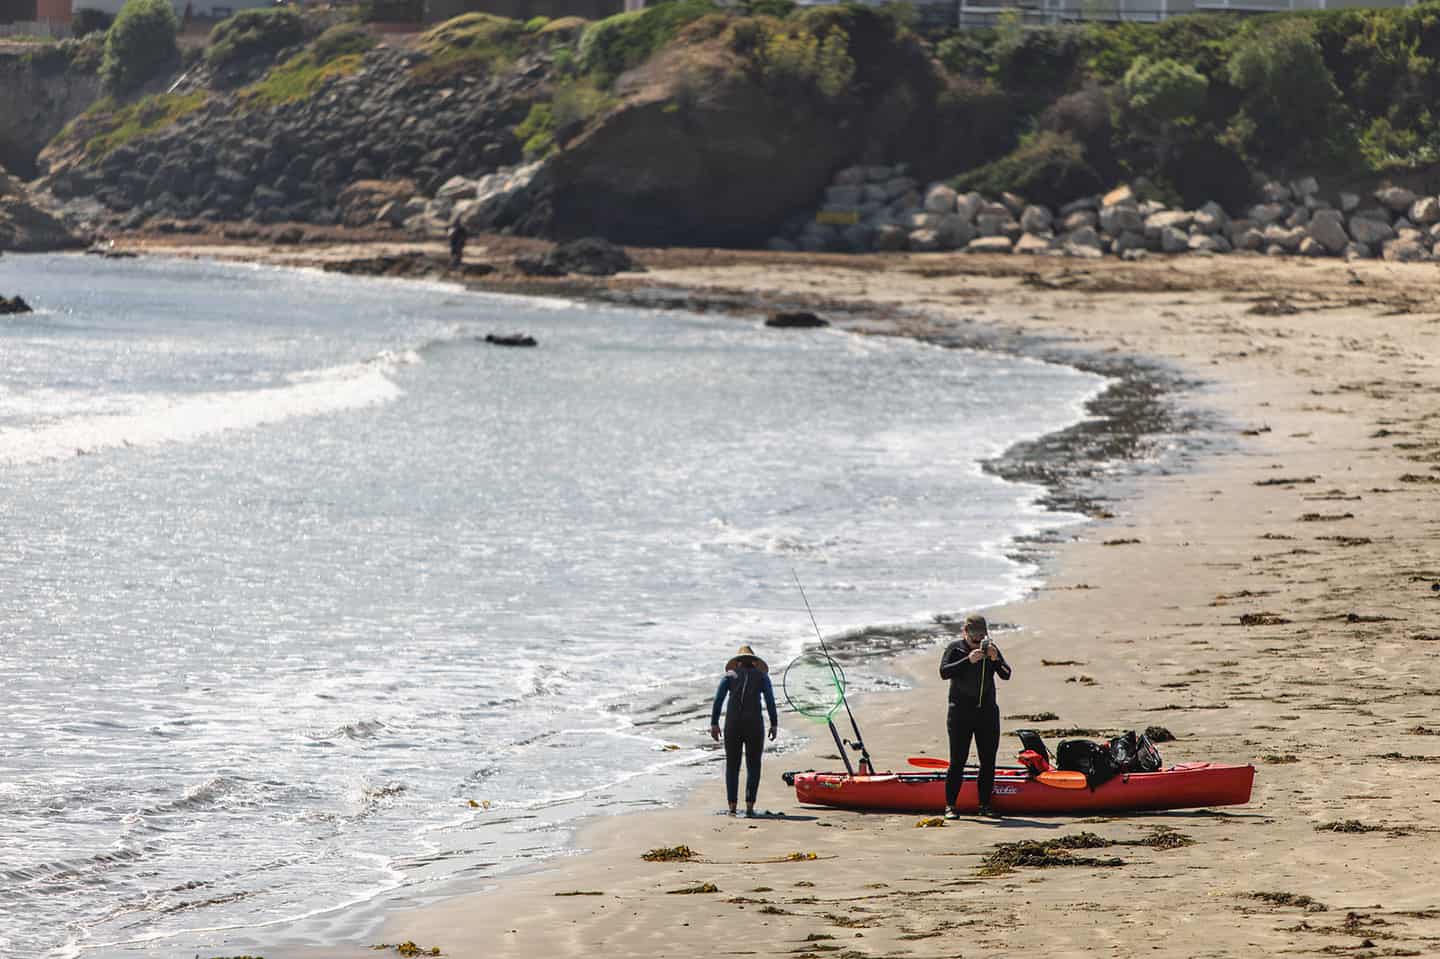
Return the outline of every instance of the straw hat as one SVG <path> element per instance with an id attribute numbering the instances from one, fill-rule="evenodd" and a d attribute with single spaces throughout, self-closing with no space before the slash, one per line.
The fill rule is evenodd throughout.
<path id="1" fill-rule="evenodd" d="M 742 659 L 752 659 L 755 665 L 762 673 L 768 673 L 768 664 L 754 653 L 753 649 L 748 645 L 742 645 L 735 656 L 728 661 L 725 668 L 727 672 L 732 671 L 737 668 Z"/>

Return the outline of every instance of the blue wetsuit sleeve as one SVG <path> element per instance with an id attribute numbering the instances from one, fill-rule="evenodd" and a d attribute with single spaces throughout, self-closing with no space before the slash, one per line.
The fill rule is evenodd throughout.
<path id="1" fill-rule="evenodd" d="M 720 682 L 716 692 L 712 708 L 712 719 L 711 726 L 717 726 L 719 722 L 722 705 L 729 690 L 730 682 L 730 678 L 728 673 Z"/>
<path id="2" fill-rule="evenodd" d="M 778 726 L 778 716 L 771 679 L 767 674 L 763 678 L 762 692 L 767 706 L 772 727 Z"/>

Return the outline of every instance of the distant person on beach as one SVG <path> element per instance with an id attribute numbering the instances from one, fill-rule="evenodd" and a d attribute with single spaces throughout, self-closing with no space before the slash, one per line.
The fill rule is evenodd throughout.
<path id="1" fill-rule="evenodd" d="M 465 246 L 469 236 L 468 231 L 458 218 L 451 225 L 448 234 L 450 253 L 450 264 L 452 268 L 457 268 L 462 264 Z"/>
<path id="2" fill-rule="evenodd" d="M 941 657 L 940 677 L 949 681 L 947 724 L 950 756 L 946 783 L 945 818 L 959 818 L 955 807 L 962 784 L 972 736 L 975 743 L 979 765 L 978 790 L 980 816 L 999 818 L 991 807 L 996 759 L 1000 737 L 1000 717 L 995 690 L 995 679 L 1010 680 L 1011 669 L 996 644 L 989 639 L 987 622 L 983 616 L 972 614 L 965 618 L 961 639 L 948 645 Z"/>
<path id="3" fill-rule="evenodd" d="M 773 689 L 766 662 L 756 655 L 750 645 L 743 645 L 726 664 L 726 673 L 720 682 L 713 702 L 711 734 L 715 742 L 721 739 L 720 713 L 728 695 L 729 702 L 725 710 L 724 743 L 726 754 L 726 783 L 729 813 L 736 816 L 740 766 L 742 754 L 746 764 L 746 817 L 753 817 L 761 774 L 761 762 L 766 731 L 761 705 L 762 696 L 770 719 L 769 739 L 774 741 L 778 727 L 778 718 Z"/>

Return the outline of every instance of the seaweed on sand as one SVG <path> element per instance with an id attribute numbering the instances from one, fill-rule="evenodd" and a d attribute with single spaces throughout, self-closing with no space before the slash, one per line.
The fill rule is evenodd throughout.
<path id="1" fill-rule="evenodd" d="M 1325 912 L 1329 908 L 1323 903 L 1318 901 L 1307 895 L 1286 892 L 1272 891 L 1260 891 L 1242 894 L 1242 897 L 1265 902 L 1275 906 L 1298 907 L 1307 912 Z"/>
<path id="2" fill-rule="evenodd" d="M 691 861 L 698 857 L 698 853 L 693 850 L 687 845 L 681 845 L 670 847 L 657 847 L 646 852 L 641 856 L 642 860 L 653 862 L 686 862 Z"/>
<path id="3" fill-rule="evenodd" d="M 994 851 L 985 857 L 979 871 L 981 876 L 995 876 L 1007 874 L 1019 867 L 1089 866 L 1110 867 L 1124 865 L 1123 861 L 1117 858 L 1103 859 L 1071 855 L 1071 850 L 1106 848 L 1114 843 L 1087 831 L 1050 840 L 1026 840 L 998 845 Z"/>

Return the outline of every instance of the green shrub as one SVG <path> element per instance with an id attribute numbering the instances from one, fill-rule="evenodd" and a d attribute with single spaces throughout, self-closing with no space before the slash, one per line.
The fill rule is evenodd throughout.
<path id="1" fill-rule="evenodd" d="M 544 16 L 535 16 L 525 22 L 524 27 L 525 32 L 530 33 L 539 33 L 551 22 L 551 18 Z"/>
<path id="2" fill-rule="evenodd" d="M 258 81 L 242 89 L 237 96 L 242 102 L 254 107 L 273 107 L 310 98 L 330 80 L 355 73 L 362 65 L 362 56 L 358 54 L 346 54 L 327 61 L 320 60 L 313 51 L 305 51 L 272 68 Z"/>
<path id="3" fill-rule="evenodd" d="M 758 35 L 742 29 L 732 40 L 748 51 L 762 80 L 779 94 L 809 88 L 831 100 L 849 91 L 857 68 L 849 52 L 849 39 L 838 26 L 831 26 L 822 38 L 798 25 L 766 19 L 751 21 L 758 29 Z"/>
<path id="4" fill-rule="evenodd" d="M 490 71 L 502 69 L 516 58 L 523 49 L 528 38 L 523 24 L 518 21 L 482 13 L 468 13 L 444 22 L 421 35 L 419 47 L 429 58 L 414 69 L 415 76 L 422 82 L 442 82 L 452 76 L 469 70 Z"/>
<path id="5" fill-rule="evenodd" d="M 122 107 L 109 98 L 102 98 L 86 112 L 86 119 L 104 118 L 100 125 L 103 131 L 97 133 L 86 142 L 85 151 L 89 158 L 98 159 L 120 146 L 138 138 L 156 133 L 202 107 L 209 97 L 202 90 L 187 94 L 159 94 L 148 96 Z"/>
<path id="6" fill-rule="evenodd" d="M 298 11 L 289 8 L 256 8 L 242 11 L 218 23 L 211 31 L 206 60 L 212 67 L 221 68 L 259 56 L 272 57 L 281 50 L 305 41 L 305 29 L 303 21 Z"/>
<path id="7" fill-rule="evenodd" d="M 607 87 L 622 73 L 644 62 L 665 45 L 687 24 L 718 10 L 711 0 L 672 0 L 653 7 L 615 15 L 593 24 L 582 37 L 579 49 L 579 59 L 582 70 L 595 76 Z"/>
<path id="8" fill-rule="evenodd" d="M 1326 137 L 1326 129 L 1338 92 L 1315 37 L 1314 23 L 1308 19 L 1288 18 L 1257 25 L 1239 38 L 1227 66 L 1228 80 L 1243 96 L 1242 113 L 1231 126 L 1232 136 L 1262 161 L 1281 161 L 1298 157 Z"/>
<path id="9" fill-rule="evenodd" d="M 344 56 L 366 53 L 376 45 L 376 37 L 367 29 L 354 23 L 341 23 L 326 29 L 316 40 L 313 47 L 314 56 L 320 64 L 324 64 Z"/>
<path id="10" fill-rule="evenodd" d="M 527 161 L 543 159 L 557 150 L 555 139 L 555 123 L 553 107 L 548 103 L 534 103 L 531 107 L 525 119 L 513 129 L 517 139 L 522 141 L 524 154 Z"/>
<path id="11" fill-rule="evenodd" d="M 179 59 L 176 38 L 179 22 L 168 0 L 127 0 L 106 36 L 105 51 L 100 70 L 102 85 L 107 92 L 114 94 L 128 93 L 169 68 Z"/>
<path id="12" fill-rule="evenodd" d="M 1084 148 L 1069 135 L 1045 131 L 1026 138 L 1008 155 L 956 178 L 951 184 L 959 191 L 975 190 L 990 196 L 1013 190 L 1033 202 L 1056 205 L 1102 189 L 1102 180 L 1086 158 Z"/>

